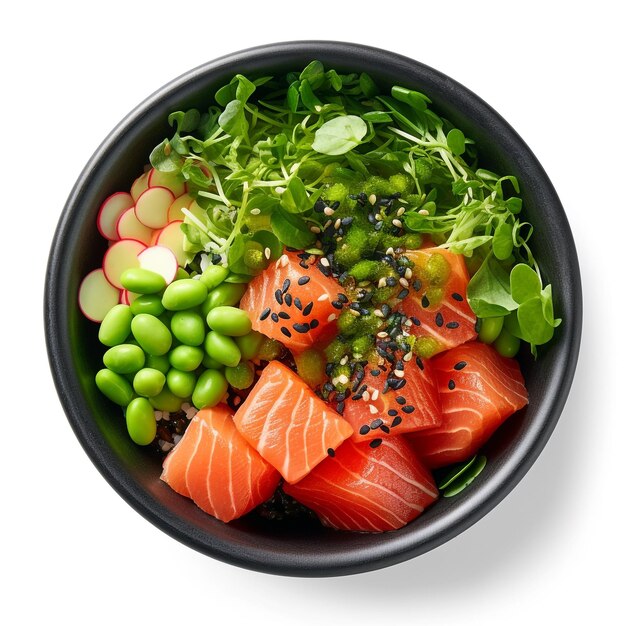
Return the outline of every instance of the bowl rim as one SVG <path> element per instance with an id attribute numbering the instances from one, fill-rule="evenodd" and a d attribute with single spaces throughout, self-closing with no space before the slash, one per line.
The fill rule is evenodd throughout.
<path id="1" fill-rule="evenodd" d="M 489 105 L 473 92 L 444 74 L 415 60 L 391 51 L 355 43 L 319 40 L 301 40 L 266 44 L 226 54 L 186 72 L 158 89 L 126 115 L 100 144 L 80 174 L 67 200 L 52 241 L 46 273 L 44 297 L 44 323 L 48 358 L 57 392 L 69 422 L 83 448 L 100 473 L 127 503 L 158 528 L 179 541 L 211 557 L 249 569 L 275 574 L 305 576 L 334 576 L 374 570 L 407 560 L 437 547 L 467 529 L 490 511 L 516 486 L 538 457 L 553 431 L 563 409 L 575 374 L 582 333 L 582 286 L 576 248 L 565 212 L 553 186 L 534 154 L 513 128 Z M 558 221 L 564 245 L 558 248 L 565 253 L 563 261 L 570 269 L 572 301 L 560 341 L 560 367 L 551 387 L 555 392 L 544 398 L 536 422 L 493 478 L 472 493 L 436 523 L 411 534 L 394 536 L 390 533 L 378 545 L 327 554 L 323 552 L 313 555 L 285 554 L 257 545 L 235 551 L 230 543 L 208 535 L 200 535 L 191 524 L 174 515 L 138 485 L 116 471 L 108 448 L 81 418 L 82 408 L 77 400 L 80 389 L 76 376 L 66 365 L 71 361 L 66 329 L 67 311 L 57 298 L 68 251 L 65 245 L 67 234 L 80 216 L 80 196 L 89 183 L 91 174 L 127 133 L 156 103 L 170 97 L 183 88 L 202 83 L 210 75 L 239 66 L 260 57 L 276 57 L 298 54 L 316 58 L 320 51 L 342 58 L 356 57 L 373 65 L 411 68 L 453 95 L 449 101 L 469 105 L 473 115 L 488 121 L 496 135 L 515 147 L 526 166 L 539 182 L 552 214 Z"/>

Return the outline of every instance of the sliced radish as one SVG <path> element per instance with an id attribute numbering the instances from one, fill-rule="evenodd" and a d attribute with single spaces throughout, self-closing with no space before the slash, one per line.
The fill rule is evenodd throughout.
<path id="1" fill-rule="evenodd" d="M 120 295 L 120 291 L 109 282 L 106 277 L 103 269 L 99 268 L 89 273 L 81 282 L 78 293 L 78 302 L 81 312 L 90 320 L 96 322 L 101 322 L 109 311 L 119 302 Z"/>
<path id="2" fill-rule="evenodd" d="M 181 196 L 175 199 L 168 211 L 168 222 L 171 222 L 179 220 L 184 220 L 184 215 L 181 210 L 183 208 L 188 208 L 194 201 L 190 194 L 186 193 Z"/>
<path id="3" fill-rule="evenodd" d="M 170 284 L 175 278 L 178 268 L 178 263 L 173 251 L 166 247 L 161 245 L 157 245 L 148 247 L 138 254 L 139 267 L 150 270 L 161 275 L 165 279 L 166 284 Z"/>
<path id="4" fill-rule="evenodd" d="M 125 289 L 120 290 L 120 296 L 119 303 L 122 304 L 131 305 L 134 300 L 138 298 L 140 294 L 135 293 Z"/>
<path id="5" fill-rule="evenodd" d="M 152 235 L 149 244 L 151 246 L 157 245 L 158 238 L 163 229 L 157 229 L 153 231 L 152 230 Z"/>
<path id="6" fill-rule="evenodd" d="M 148 175 L 148 187 L 163 187 L 169 189 L 176 198 L 184 194 L 186 190 L 186 185 L 179 175 L 161 172 L 155 169 L 151 169 Z"/>
<path id="7" fill-rule="evenodd" d="M 145 190 L 137 200 L 135 206 L 135 213 L 139 221 L 150 228 L 154 229 L 161 228 L 167 224 L 168 220 L 168 210 L 174 200 L 174 196 L 170 190 L 164 187 L 152 187 Z"/>
<path id="8" fill-rule="evenodd" d="M 153 235 L 153 231 L 138 220 L 132 206 L 120 215 L 116 227 L 118 239 L 134 239 L 148 245 L 150 244 Z"/>
<path id="9" fill-rule="evenodd" d="M 160 231 L 157 238 L 157 244 L 168 248 L 175 254 L 178 266 L 184 266 L 187 260 L 187 256 L 183 248 L 184 238 L 184 234 L 180 227 L 183 222 L 179 220 L 171 222 Z"/>
<path id="10" fill-rule="evenodd" d="M 134 205 L 134 201 L 131 195 L 125 192 L 117 192 L 108 197 L 102 204 L 99 211 L 97 219 L 97 226 L 99 231 L 106 239 L 114 241 L 119 238 L 116 229 L 116 225 L 119 218 L 122 213 Z"/>
<path id="11" fill-rule="evenodd" d="M 149 172 L 146 172 L 137 178 L 136 178 L 131 187 L 130 193 L 135 203 L 139 197 L 148 187 L 148 180 Z"/>
<path id="12" fill-rule="evenodd" d="M 132 239 L 124 239 L 117 242 L 106 251 L 103 261 L 103 270 L 108 281 L 113 285 L 119 289 L 123 288 L 120 279 L 123 272 L 128 269 L 140 266 L 138 258 L 138 254 L 146 249 L 146 245 L 139 241 Z"/>

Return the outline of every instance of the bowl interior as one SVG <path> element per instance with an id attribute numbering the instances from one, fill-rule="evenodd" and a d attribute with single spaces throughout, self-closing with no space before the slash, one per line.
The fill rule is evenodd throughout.
<path id="1" fill-rule="evenodd" d="M 342 574 L 377 568 L 420 554 L 459 533 L 485 514 L 514 487 L 541 451 L 559 416 L 573 376 L 580 338 L 581 312 L 580 278 L 574 245 L 563 209 L 547 176 L 526 145 L 498 114 L 468 90 L 435 70 L 389 52 L 348 44 L 324 42 L 292 42 L 243 51 L 201 66 L 162 88 L 127 116 L 103 143 L 78 179 L 62 215 L 50 254 L 46 291 L 46 329 L 51 366 L 65 411 L 85 450 L 107 480 L 139 512 L 171 535 L 206 554 L 250 568 L 287 574 L 312 575 Z M 553 283 L 556 311 L 566 320 L 536 362 L 526 353 L 521 358 L 530 398 L 530 406 L 507 421 L 487 445 L 488 466 L 471 487 L 453 499 L 441 499 L 418 519 L 399 531 L 379 535 L 333 532 L 318 526 L 274 525 L 253 515 L 226 525 L 201 512 L 191 501 L 179 496 L 159 480 L 160 459 L 129 441 L 120 409 L 109 403 L 96 389 L 93 376 L 101 366 L 102 348 L 97 340 L 97 326 L 83 318 L 76 305 L 79 282 L 88 271 L 100 266 L 106 245 L 94 225 L 101 200 L 115 191 L 127 190 L 148 161 L 150 150 L 171 132 L 166 120 L 169 112 L 194 106 L 204 109 L 212 102 L 212 94 L 236 72 L 254 76 L 276 75 L 301 68 L 314 58 L 341 71 L 366 71 L 385 89 L 396 83 L 425 92 L 433 101 L 433 107 L 477 142 L 482 166 L 501 173 L 514 173 L 521 182 L 525 218 L 535 225 L 532 243 L 546 280 Z"/>

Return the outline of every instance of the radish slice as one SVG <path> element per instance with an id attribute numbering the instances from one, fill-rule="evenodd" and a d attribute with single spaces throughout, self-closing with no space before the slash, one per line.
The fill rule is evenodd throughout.
<path id="1" fill-rule="evenodd" d="M 89 273 L 81 282 L 78 293 L 78 302 L 81 312 L 90 320 L 96 322 L 101 322 L 109 311 L 119 302 L 120 295 L 120 291 L 109 282 L 106 277 L 103 269 L 99 268 Z"/>
<path id="2" fill-rule="evenodd" d="M 174 196 L 177 197 L 182 196 L 186 190 L 185 182 L 176 174 L 161 172 L 155 169 L 151 169 L 148 175 L 148 187 L 164 187 L 171 191 Z"/>
<path id="3" fill-rule="evenodd" d="M 150 239 L 149 246 L 152 246 L 157 245 L 158 238 L 163 229 L 158 229 L 153 231 L 152 230 L 152 235 Z"/>
<path id="4" fill-rule="evenodd" d="M 121 289 L 120 294 L 119 303 L 122 304 L 131 305 L 133 301 L 137 299 L 140 294 L 135 293 L 125 289 Z"/>
<path id="5" fill-rule="evenodd" d="M 187 256 L 183 248 L 184 238 L 184 234 L 180 227 L 183 222 L 179 220 L 171 222 L 160 231 L 157 238 L 157 244 L 168 248 L 174 253 L 178 265 L 182 267 L 186 264 Z"/>
<path id="6" fill-rule="evenodd" d="M 135 203 L 139 197 L 148 187 L 148 179 L 149 171 L 136 178 L 132 185 L 130 192 Z"/>
<path id="7" fill-rule="evenodd" d="M 110 283 L 119 289 L 123 288 L 120 279 L 123 272 L 128 269 L 139 267 L 138 254 L 146 249 L 146 245 L 139 241 L 132 239 L 124 239 L 115 243 L 106 251 L 103 261 L 103 268 L 105 276 Z"/>
<path id="8" fill-rule="evenodd" d="M 168 210 L 174 200 L 174 196 L 170 190 L 164 187 L 152 187 L 145 190 L 137 200 L 135 206 L 135 213 L 139 221 L 146 226 L 153 229 L 161 228 L 167 224 L 168 220 Z"/>
<path id="9" fill-rule="evenodd" d="M 186 193 L 179 197 L 174 200 L 168 211 L 168 222 L 172 223 L 171 222 L 180 220 L 184 220 L 184 215 L 181 210 L 183 208 L 189 208 L 194 201 L 190 194 Z"/>
<path id="10" fill-rule="evenodd" d="M 125 192 L 117 192 L 108 197 L 102 204 L 99 211 L 97 219 L 97 227 L 102 236 L 109 240 L 116 241 L 119 237 L 116 230 L 116 225 L 119 218 L 122 213 L 134 205 L 134 201 L 131 195 Z"/>
<path id="11" fill-rule="evenodd" d="M 116 227 L 118 239 L 133 239 L 141 242 L 146 245 L 150 245 L 153 234 L 153 231 L 138 220 L 135 214 L 134 208 L 130 206 L 119 218 Z"/>
<path id="12" fill-rule="evenodd" d="M 178 268 L 178 263 L 173 251 L 164 246 L 158 245 L 148 247 L 138 254 L 139 267 L 152 271 L 161 275 L 165 279 L 166 284 L 170 284 L 175 278 Z"/>

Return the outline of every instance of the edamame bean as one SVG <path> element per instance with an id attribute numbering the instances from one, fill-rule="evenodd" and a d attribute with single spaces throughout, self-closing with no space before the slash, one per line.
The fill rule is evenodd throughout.
<path id="1" fill-rule="evenodd" d="M 99 341 L 103 344 L 110 347 L 123 343 L 128 337 L 131 331 L 131 325 L 132 315 L 130 307 L 124 304 L 119 304 L 112 307 L 101 322 L 98 334 Z"/>
<path id="2" fill-rule="evenodd" d="M 135 398 L 129 404 L 126 410 L 126 423 L 128 432 L 132 440 L 139 445 L 149 445 L 154 439 L 156 435 L 156 421 L 153 408 L 146 398 Z"/>
<path id="3" fill-rule="evenodd" d="M 479 340 L 484 343 L 490 344 L 494 342 L 502 330 L 504 319 L 503 317 L 494 317 L 488 318 L 481 319 L 480 329 L 478 335 Z"/>
<path id="4" fill-rule="evenodd" d="M 138 395 L 146 397 L 151 397 L 160 393 L 165 383 L 165 374 L 158 370 L 151 368 L 143 368 L 136 373 L 133 380 L 133 388 Z"/>
<path id="5" fill-rule="evenodd" d="M 151 315 L 141 313 L 134 317 L 131 323 L 131 329 L 135 338 L 146 353 L 157 356 L 167 353 L 171 346 L 172 342 L 172 337 L 168 328 L 157 318 Z"/>
<path id="6" fill-rule="evenodd" d="M 120 277 L 120 281 L 123 287 L 135 293 L 144 294 L 151 294 L 161 292 L 166 286 L 166 282 L 163 276 L 153 271 L 142 268 L 129 268 L 122 273 Z"/>
<path id="7" fill-rule="evenodd" d="M 154 408 L 161 411 L 174 412 L 179 411 L 184 400 L 176 395 L 165 385 L 161 392 L 155 396 L 148 398 L 148 400 Z"/>
<path id="8" fill-rule="evenodd" d="M 225 377 L 221 372 L 214 370 L 206 370 L 199 377 L 192 395 L 192 401 L 195 407 L 199 409 L 206 407 L 211 407 L 218 404 L 228 389 L 228 383 Z"/>
<path id="9" fill-rule="evenodd" d="M 250 333 L 234 338 L 240 350 L 241 354 L 243 360 L 250 360 L 256 357 L 265 337 L 260 333 L 256 331 L 251 331 Z"/>
<path id="10" fill-rule="evenodd" d="M 127 374 L 136 372 L 144 366 L 145 360 L 145 355 L 142 349 L 138 346 L 130 344 L 120 344 L 108 349 L 103 356 L 103 363 L 109 369 L 119 374 Z"/>
<path id="11" fill-rule="evenodd" d="M 205 352 L 202 363 L 203 366 L 208 369 L 221 370 L 224 368 L 224 365 L 211 357 Z"/>
<path id="12" fill-rule="evenodd" d="M 133 315 L 137 315 L 141 313 L 152 315 L 156 317 L 160 316 L 164 311 L 165 309 L 162 304 L 160 296 L 156 294 L 146 294 L 138 297 L 131 303 L 130 308 Z"/>
<path id="13" fill-rule="evenodd" d="M 134 396 L 131 384 L 122 376 L 108 369 L 102 369 L 95 375 L 95 381 L 98 388 L 109 400 L 121 406 L 127 406 Z"/>
<path id="14" fill-rule="evenodd" d="M 231 367 L 238 365 L 241 359 L 241 353 L 237 345 L 233 339 L 216 331 L 211 331 L 206 335 L 205 345 L 205 349 L 208 355 L 223 365 Z"/>
<path id="15" fill-rule="evenodd" d="M 205 301 L 208 292 L 206 285 L 199 280 L 189 279 L 182 279 L 173 282 L 166 288 L 162 298 L 162 304 L 167 310 L 178 311 L 194 307 L 201 304 Z"/>
<path id="16" fill-rule="evenodd" d="M 248 334 L 252 328 L 251 321 L 246 311 L 232 306 L 217 306 L 208 313 L 206 320 L 210 328 L 225 335 L 232 336 L 242 336 Z"/>
<path id="17" fill-rule="evenodd" d="M 179 341 L 189 346 L 201 346 L 205 337 L 205 324 L 203 319 L 199 314 L 192 311 L 179 311 L 174 314 L 172 318 L 170 327 L 173 334 Z"/>
<path id="18" fill-rule="evenodd" d="M 229 273 L 228 269 L 220 265 L 209 265 L 203 272 L 200 279 L 206 286 L 209 291 L 213 290 L 215 288 L 225 280 Z"/>
<path id="19" fill-rule="evenodd" d="M 175 277 L 175 280 L 187 279 L 191 277 L 188 271 L 181 267 L 178 267 Z"/>
<path id="20" fill-rule="evenodd" d="M 229 384 L 236 389 L 246 389 L 252 385 L 254 381 L 254 367 L 248 362 L 243 361 L 234 367 L 226 367 L 224 374 Z"/>
<path id="21" fill-rule="evenodd" d="M 210 292 L 202 305 L 202 313 L 205 317 L 214 308 L 220 306 L 231 306 L 237 304 L 241 299 L 246 289 L 247 285 L 241 284 L 222 283 Z"/>
<path id="22" fill-rule="evenodd" d="M 192 372 L 183 371 L 173 368 L 169 370 L 167 377 L 167 386 L 173 394 L 180 398 L 188 398 L 192 396 L 197 380 L 196 375 Z"/>
<path id="23" fill-rule="evenodd" d="M 514 357 L 520 349 L 520 339 L 509 333 L 506 329 L 502 329 L 495 341 L 494 346 L 500 355 L 507 357 Z"/>
<path id="24" fill-rule="evenodd" d="M 170 368 L 170 364 L 167 355 L 153 355 L 147 354 L 145 362 L 145 367 L 155 369 L 166 375 Z"/>
<path id="25" fill-rule="evenodd" d="M 202 363 L 204 352 L 202 348 L 193 346 L 181 345 L 171 350 L 168 356 L 171 366 L 182 371 L 194 371 Z"/>

